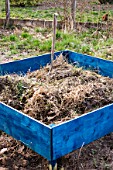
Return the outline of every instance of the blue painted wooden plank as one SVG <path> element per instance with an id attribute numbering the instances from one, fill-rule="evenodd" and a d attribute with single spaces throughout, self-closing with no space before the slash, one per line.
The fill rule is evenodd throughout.
<path id="1" fill-rule="evenodd" d="M 9 62 L 4 64 L 0 64 L 0 75 L 11 74 L 11 73 L 24 74 L 28 72 L 29 71 L 34 71 L 41 68 L 41 67 L 45 66 L 51 62 L 51 55 L 49 54 L 45 54 L 43 55 L 34 57 L 28 58 L 22 60 L 12 61 L 14 62 Z M 61 50 L 60 52 L 56 52 L 54 55 L 54 59 L 62 53 Z"/>
<path id="2" fill-rule="evenodd" d="M 67 55 L 67 57 L 70 63 L 74 63 L 73 64 L 84 68 L 95 69 L 99 72 L 98 73 L 104 76 L 108 76 L 112 78 L 113 76 L 113 61 L 105 60 L 100 58 L 94 57 L 88 55 L 80 54 L 75 52 L 69 51 L 64 51 L 64 55 Z"/>
<path id="3" fill-rule="evenodd" d="M 50 54 L 44 54 L 46 55 L 38 56 L 21 60 L 11 62 L 3 64 L 0 64 L 0 75 L 8 74 L 12 73 L 23 74 L 27 72 L 28 70 L 33 71 L 39 69 L 44 66 L 50 63 L 51 59 Z M 70 62 L 75 64 L 79 66 L 81 66 L 85 68 L 90 68 L 90 69 L 94 68 L 94 69 L 98 70 L 99 74 L 101 74 L 105 76 L 113 77 L 113 62 L 111 61 L 106 60 L 95 57 L 90 56 L 70 51 L 64 51 L 64 54 L 67 55 Z M 61 50 L 60 52 L 56 52 L 54 58 L 63 52 Z"/>
<path id="4" fill-rule="evenodd" d="M 49 127 L 32 118 L 31 118 L 16 110 L 0 102 L 0 129 L 4 131 L 18 140 L 22 141 L 24 143 L 32 149 L 46 158 L 51 161 L 52 161 L 78 148 L 82 146 L 83 143 L 87 144 L 113 131 L 113 104 L 97 110 L 93 112 L 89 113 L 78 118 L 64 123 L 55 127 Z M 98 69 L 101 74 L 105 76 L 113 77 L 113 61 L 107 61 L 102 59 L 89 56 L 69 51 L 64 52 L 69 60 L 69 61 L 85 68 L 91 68 Z M 50 63 L 50 54 L 47 54 L 40 56 L 12 62 L 0 65 L 0 74 L 3 75 L 7 73 L 26 73 L 28 70 L 33 71 L 39 69 L 44 66 L 48 63 Z M 54 56 L 58 56 L 61 52 L 57 52 Z"/>
<path id="5" fill-rule="evenodd" d="M 113 132 L 113 104 L 112 104 L 110 105 L 109 105 L 94 111 L 87 114 L 81 116 L 77 118 L 66 122 L 56 126 L 52 128 L 52 135 L 53 147 L 52 152 L 53 150 L 52 156 L 53 154 L 53 160 L 55 160 L 60 157 L 73 151 L 79 148 L 84 144 L 86 145 L 87 144 L 103 136 L 112 132 Z"/>
<path id="6" fill-rule="evenodd" d="M 0 129 L 13 137 L 18 140 L 22 142 L 32 149 L 33 150 L 49 160 L 51 160 L 51 129 L 47 126 L 24 114 L 4 104 L 0 102 Z"/>

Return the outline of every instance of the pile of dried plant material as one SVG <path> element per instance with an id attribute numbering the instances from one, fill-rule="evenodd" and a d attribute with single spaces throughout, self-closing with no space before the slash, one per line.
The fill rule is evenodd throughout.
<path id="1" fill-rule="evenodd" d="M 27 82 L 27 78 L 24 82 L 24 78 L 20 76 L 16 75 L 7 75 L 5 76 L 0 76 L 0 101 L 1 101 L 15 108 L 16 109 L 21 110 L 23 108 L 23 104 L 25 104 L 21 102 L 21 99 L 22 95 L 26 89 L 28 85 L 29 84 L 25 82 Z"/>
<path id="2" fill-rule="evenodd" d="M 107 78 L 109 77 L 104 77 L 90 70 L 83 70 L 82 68 L 78 68 L 68 63 L 64 60 L 62 56 L 59 56 L 53 63 L 53 67 L 50 72 L 50 66 L 48 65 L 45 67 L 31 73 L 27 73 L 27 75 L 23 77 L 15 76 L 17 75 L 6 76 L 0 77 L 0 100 L 22 111 L 26 114 L 38 120 L 47 124 L 51 124 L 52 123 L 57 124 L 70 119 L 80 116 L 80 115 L 96 109 L 111 103 L 113 103 L 113 79 Z"/>

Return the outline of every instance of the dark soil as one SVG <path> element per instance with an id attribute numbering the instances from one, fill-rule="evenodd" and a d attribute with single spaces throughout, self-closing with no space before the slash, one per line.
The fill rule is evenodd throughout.
<path id="1" fill-rule="evenodd" d="M 32 73 L 29 73 L 25 76 L 10 75 L 0 77 L 0 100 L 9 105 L 47 124 L 54 123 L 58 124 L 62 122 L 73 118 L 90 111 L 101 107 L 113 102 L 113 80 L 107 77 L 103 77 L 92 71 L 86 71 L 79 68 L 74 67 L 63 60 L 62 55 L 54 62 L 52 71 L 50 71 L 50 66 L 46 66 L 45 68 L 39 70 Z M 113 146 L 112 142 L 113 138 L 113 134 L 110 134 L 72 153 L 67 155 L 61 159 L 58 160 L 58 170 L 63 165 L 66 170 L 83 169 L 113 169 Z M 37 169 L 48 169 L 48 162 L 43 158 L 29 149 L 25 146 L 2 132 L 1 131 L 0 142 L 0 164 L 1 168 L 14 169 L 24 170 Z"/>
<path id="2" fill-rule="evenodd" d="M 83 147 L 80 153 L 80 149 L 76 150 L 76 151 L 69 154 L 60 159 L 58 159 L 58 169 L 59 169 L 63 166 L 65 170 L 112 170 L 113 168 L 113 134 L 110 134 L 88 145 Z M 42 157 L 29 149 L 24 145 L 10 137 L 4 134 L 3 133 L 0 137 L 0 150 L 4 149 L 2 148 L 7 148 L 6 152 L 2 154 L 0 154 L 0 170 L 5 170 L 1 168 L 5 168 L 7 170 L 37 170 L 35 169 L 42 170 L 47 170 L 48 168 L 48 162 Z"/>

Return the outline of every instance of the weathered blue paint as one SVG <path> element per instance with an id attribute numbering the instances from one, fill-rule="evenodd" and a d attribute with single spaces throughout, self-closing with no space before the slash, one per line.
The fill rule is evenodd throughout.
<path id="1" fill-rule="evenodd" d="M 78 67 L 83 67 L 85 69 L 93 69 L 97 71 L 98 73 L 104 76 L 108 76 L 112 78 L 113 78 L 113 61 L 105 60 L 100 58 L 94 57 L 88 55 L 80 54 L 75 52 L 69 51 L 64 51 L 63 54 L 66 55 L 67 58 L 69 62 L 74 64 L 75 65 L 80 66 Z"/>
<path id="2" fill-rule="evenodd" d="M 87 144 L 113 131 L 113 104 L 106 106 L 95 111 L 91 112 L 72 120 L 63 123 L 55 126 L 51 125 L 47 126 L 32 118 L 0 102 L 0 129 L 8 134 L 12 136 L 16 139 L 22 142 L 33 150 L 49 160 L 53 164 L 56 159 L 75 150 L 80 147 L 84 144 Z M 101 74 L 105 76 L 113 77 L 113 62 L 90 56 L 76 53 L 71 51 L 63 51 L 64 56 L 66 57 L 68 61 L 78 66 L 82 66 L 84 68 L 93 69 L 97 70 Z M 11 62 L 4 64 L 0 64 L 0 75 L 15 73 L 20 74 L 24 74 L 28 71 L 33 71 L 39 69 L 44 66 L 50 63 L 50 54 L 46 54 L 41 56 L 29 58 L 18 61 Z M 56 52 L 54 58 L 62 53 L 62 52 Z"/>
<path id="3" fill-rule="evenodd" d="M 106 76 L 113 77 L 113 61 L 106 60 L 95 57 L 90 56 L 70 51 L 60 51 L 55 53 L 54 59 L 59 55 L 62 53 L 64 54 L 70 63 L 74 63 L 73 64 L 84 68 L 93 69 L 97 70 L 99 74 L 103 74 L 101 75 Z M 0 64 L 0 75 L 10 74 L 13 73 L 20 74 L 24 74 L 29 71 L 33 71 L 39 69 L 44 66 L 50 63 L 51 59 L 51 55 L 49 54 L 45 54 L 45 55 L 28 58 L 21 60 L 19 60 L 3 64 Z"/>
<path id="4" fill-rule="evenodd" d="M 18 140 L 22 142 L 32 149 L 33 150 L 43 156 L 49 160 L 51 160 L 51 140 L 50 142 L 51 134 L 51 129 L 47 126 L 32 118 L 10 107 L 0 102 L 0 129 L 13 137 Z"/>
<path id="5" fill-rule="evenodd" d="M 31 72 L 39 69 L 44 66 L 45 66 L 50 63 L 51 59 L 51 55 L 49 54 L 45 54 L 45 55 L 33 57 L 24 59 L 11 62 L 3 64 L 0 64 L 0 75 L 10 74 L 14 73 L 19 74 L 24 74 L 28 72 L 28 71 L 32 71 Z M 54 55 L 54 59 L 59 55 L 63 52 L 56 52 Z"/>
<path id="6" fill-rule="evenodd" d="M 53 150 L 52 148 L 53 154 L 53 160 L 55 160 L 60 157 L 73 151 L 79 148 L 84 144 L 85 145 L 103 136 L 112 132 L 113 132 L 113 104 L 107 106 L 97 110 L 84 115 L 70 121 L 63 123 L 52 128 L 53 132 L 52 131 L 53 137 Z"/>

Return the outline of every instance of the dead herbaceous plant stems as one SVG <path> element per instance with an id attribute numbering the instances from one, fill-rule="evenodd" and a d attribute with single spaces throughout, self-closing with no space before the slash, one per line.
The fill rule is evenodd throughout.
<path id="1" fill-rule="evenodd" d="M 51 67 L 50 72 L 52 69 L 53 65 L 53 61 L 55 48 L 56 35 L 57 23 L 57 15 L 59 14 L 55 13 L 54 15 L 53 24 L 53 36 L 52 41 L 51 54 Z"/>

